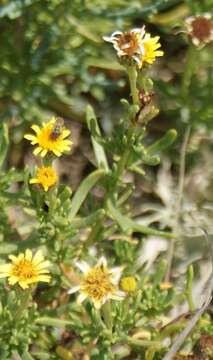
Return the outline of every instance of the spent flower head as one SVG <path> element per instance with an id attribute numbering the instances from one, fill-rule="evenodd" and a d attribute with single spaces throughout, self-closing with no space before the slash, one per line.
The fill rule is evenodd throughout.
<path id="1" fill-rule="evenodd" d="M 31 250 L 27 249 L 24 253 L 19 254 L 18 256 L 10 255 L 9 258 L 11 261 L 11 263 L 5 264 L 0 265 L 0 278 L 7 277 L 10 285 L 18 284 L 23 289 L 28 288 L 31 284 L 39 282 L 49 282 L 51 278 L 47 275 L 50 271 L 46 268 L 49 267 L 50 263 L 49 261 L 45 261 L 41 251 L 39 250 L 33 255 Z"/>
<path id="2" fill-rule="evenodd" d="M 145 32 L 145 26 L 141 27 L 143 28 L 138 28 L 130 30 L 125 32 L 117 31 L 113 33 L 110 37 L 103 37 L 104 40 L 113 44 L 114 47 L 117 52 L 118 57 L 129 65 L 133 62 L 135 62 L 140 70 L 144 63 L 152 64 L 157 56 L 163 56 L 163 51 L 158 50 L 161 46 L 159 42 L 158 43 L 159 37 L 151 37 L 151 35 Z"/>
<path id="3" fill-rule="evenodd" d="M 68 291 L 69 295 L 78 291 L 80 292 L 77 301 L 78 303 L 82 303 L 88 296 L 93 302 L 95 307 L 98 309 L 109 299 L 120 300 L 124 299 L 124 293 L 118 290 L 118 285 L 122 270 L 121 266 L 110 269 L 108 269 L 106 260 L 103 256 L 99 261 L 95 267 L 90 267 L 87 263 L 83 261 L 76 264 L 79 269 L 83 272 L 83 278 L 79 285 L 72 288 Z"/>
<path id="4" fill-rule="evenodd" d="M 213 24 L 210 13 L 206 13 L 202 15 L 192 16 L 191 16 L 185 19 L 186 32 L 187 32 L 192 41 L 195 46 L 202 47 L 213 40 Z"/>
<path id="5" fill-rule="evenodd" d="M 30 179 L 30 184 L 38 184 L 42 186 L 45 192 L 46 191 L 47 191 L 56 184 L 58 180 L 58 176 L 55 171 L 53 167 L 49 166 L 46 167 L 44 166 L 37 168 L 36 176 L 34 178 Z"/>
<path id="6" fill-rule="evenodd" d="M 59 125 L 57 122 L 57 118 L 53 117 L 49 122 L 45 123 L 40 127 L 37 125 L 32 125 L 31 128 L 35 131 L 35 135 L 27 134 L 23 137 L 31 142 L 32 145 L 38 145 L 33 152 L 36 155 L 40 154 L 41 157 L 45 157 L 48 153 L 52 153 L 57 156 L 61 156 L 65 152 L 70 150 L 72 144 L 71 140 L 65 139 L 70 135 L 70 131 L 63 126 Z"/>

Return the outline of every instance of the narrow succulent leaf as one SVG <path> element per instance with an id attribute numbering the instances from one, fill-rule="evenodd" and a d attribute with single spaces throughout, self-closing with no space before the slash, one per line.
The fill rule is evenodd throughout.
<path id="1" fill-rule="evenodd" d="M 147 154 L 149 155 L 153 155 L 161 151 L 166 149 L 168 147 L 176 140 L 177 136 L 177 131 L 174 129 L 170 129 L 166 134 L 165 136 L 164 136 L 159 140 L 147 148 Z"/>
<path id="2" fill-rule="evenodd" d="M 100 128 L 99 128 L 96 116 L 95 115 L 93 108 L 89 105 L 88 105 L 86 110 L 86 114 L 87 124 L 91 134 L 92 143 L 95 155 L 97 162 L 99 168 L 104 168 L 107 172 L 109 169 L 109 168 L 105 152 L 103 146 L 97 142 L 94 135 L 92 130 L 92 126 L 94 126 L 95 133 L 101 136 Z"/>
<path id="3" fill-rule="evenodd" d="M 6 124 L 4 122 L 0 127 L 0 168 L 1 168 L 3 164 L 7 154 L 9 143 L 8 132 L 8 128 Z"/>
<path id="4" fill-rule="evenodd" d="M 70 220 L 74 219 L 74 218 L 78 212 L 82 204 L 86 198 L 91 189 L 98 181 L 98 180 L 106 174 L 106 171 L 102 169 L 99 169 L 90 174 L 86 179 L 84 179 L 75 193 L 72 199 L 71 209 L 70 211 L 69 218 Z"/>

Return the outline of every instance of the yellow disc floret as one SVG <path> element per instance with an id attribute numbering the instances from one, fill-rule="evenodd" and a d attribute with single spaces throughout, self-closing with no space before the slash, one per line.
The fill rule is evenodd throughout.
<path id="1" fill-rule="evenodd" d="M 128 293 L 134 292 L 137 288 L 137 284 L 136 279 L 132 276 L 126 276 L 128 277 L 123 277 L 121 280 L 121 281 L 120 285 L 122 290 Z"/>
<path id="2" fill-rule="evenodd" d="M 96 267 L 91 269 L 85 277 L 81 285 L 81 291 L 86 294 L 91 298 L 93 298 L 95 302 L 101 302 L 103 298 L 109 294 L 113 293 L 115 291 L 115 287 L 113 285 L 111 281 L 111 277 L 112 275 L 106 268 L 105 270 L 103 266 L 98 266 Z"/>
<path id="3" fill-rule="evenodd" d="M 23 137 L 31 142 L 32 145 L 37 145 L 36 149 L 32 152 L 36 155 L 40 154 L 41 157 L 45 157 L 47 153 L 52 153 L 57 156 L 61 156 L 65 152 L 70 150 L 72 144 L 71 140 L 66 139 L 70 134 L 70 130 L 63 127 L 62 128 L 57 137 L 53 135 L 55 127 L 57 123 L 57 119 L 53 117 L 49 122 L 40 127 L 34 124 L 31 128 L 35 131 L 35 135 L 27 134 Z"/>
<path id="4" fill-rule="evenodd" d="M 32 283 L 43 282 L 50 282 L 50 276 L 46 274 L 50 272 L 46 269 L 50 265 L 49 261 L 44 261 L 44 258 L 40 250 L 35 253 L 34 258 L 31 250 L 27 249 L 24 253 L 19 254 L 18 256 L 10 255 L 9 258 L 12 263 L 0 265 L 0 278 L 8 277 L 8 281 L 10 285 L 18 284 L 23 289 L 28 288 Z"/>
<path id="5" fill-rule="evenodd" d="M 45 167 L 44 166 L 37 169 L 36 177 L 31 179 L 30 180 L 30 184 L 38 184 L 42 186 L 45 192 L 46 191 L 47 191 L 57 183 L 58 179 L 58 177 L 55 171 L 51 166 Z"/>

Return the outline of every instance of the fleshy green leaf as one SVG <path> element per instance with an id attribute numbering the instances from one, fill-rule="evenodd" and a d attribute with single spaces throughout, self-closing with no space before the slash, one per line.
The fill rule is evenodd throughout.
<path id="1" fill-rule="evenodd" d="M 92 143 L 93 147 L 98 166 L 100 168 L 104 168 L 107 172 L 109 169 L 108 164 L 105 152 L 103 146 L 97 142 L 93 134 L 91 135 Z M 97 133 L 100 137 L 101 135 L 100 128 L 99 128 L 96 116 L 95 115 L 93 108 L 89 105 L 88 105 L 86 110 L 86 114 L 87 124 L 90 131 L 92 133 L 92 126 L 94 126 L 95 133 Z"/>
<path id="2" fill-rule="evenodd" d="M 99 169 L 90 174 L 87 178 L 83 180 L 73 197 L 71 206 L 70 217 L 69 215 L 70 220 L 74 219 L 74 218 L 78 212 L 82 204 L 86 198 L 91 189 L 98 181 L 98 180 L 106 174 L 106 171 L 102 169 Z"/>

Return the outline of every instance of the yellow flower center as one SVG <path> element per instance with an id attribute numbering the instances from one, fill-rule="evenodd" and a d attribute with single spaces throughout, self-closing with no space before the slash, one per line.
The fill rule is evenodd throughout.
<path id="1" fill-rule="evenodd" d="M 115 289 L 111 281 L 111 273 L 107 271 L 108 270 L 101 266 L 93 268 L 86 274 L 86 276 L 81 286 L 81 290 L 86 293 L 89 297 L 93 298 L 95 301 L 99 301 L 103 299 L 106 295 L 111 294 Z"/>
<path id="2" fill-rule="evenodd" d="M 12 274 L 12 275 L 17 277 L 22 281 L 31 279 L 37 275 L 36 269 L 34 267 L 31 261 L 24 259 L 17 263 L 18 264 L 13 265 Z"/>
<path id="3" fill-rule="evenodd" d="M 62 132 L 60 133 L 58 137 L 56 137 L 52 136 L 54 129 L 55 123 L 53 122 L 49 122 L 49 123 L 45 125 L 41 131 L 37 136 L 39 146 L 44 149 L 51 151 L 63 140 Z"/>
<path id="4" fill-rule="evenodd" d="M 42 167 L 38 169 L 37 176 L 38 183 L 40 183 L 44 188 L 47 187 L 49 188 L 50 187 L 55 185 L 58 179 L 57 175 L 53 168 L 51 167 Z"/>
<path id="5" fill-rule="evenodd" d="M 134 277 L 130 276 L 126 277 L 125 277 L 121 279 L 121 286 L 122 290 L 124 290 L 126 292 L 133 292 L 135 291 L 137 287 L 137 283 Z"/>

